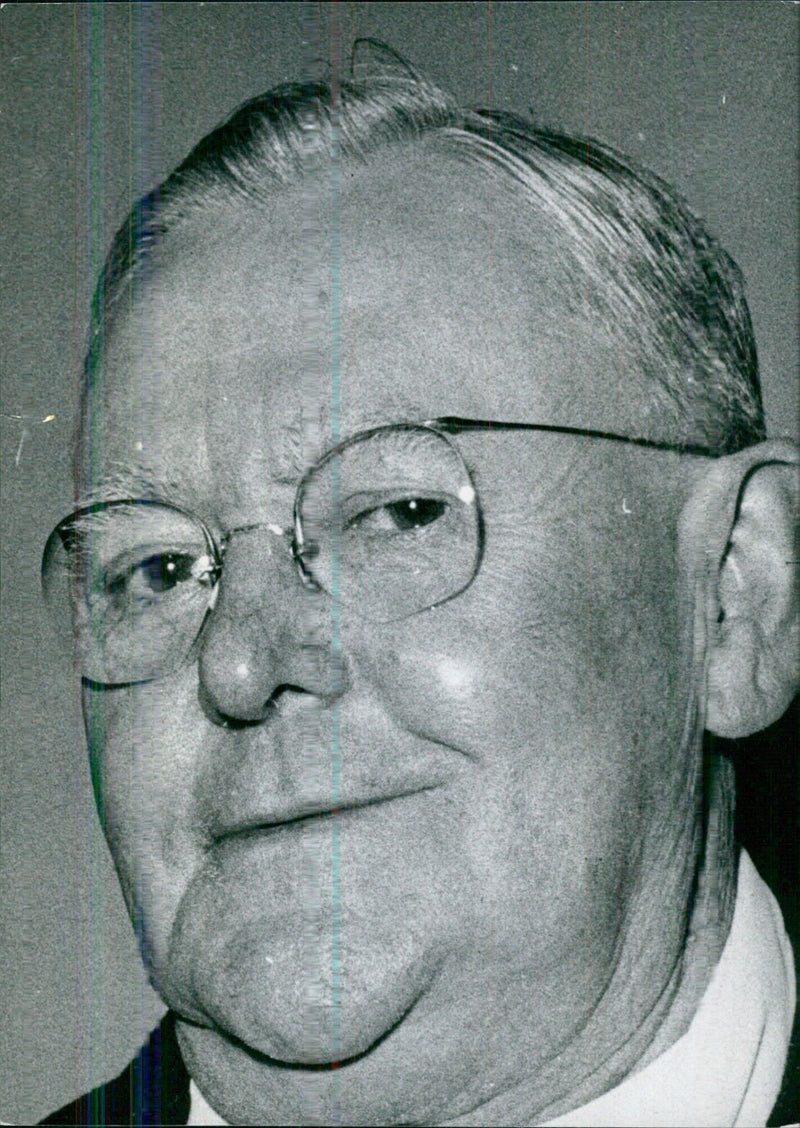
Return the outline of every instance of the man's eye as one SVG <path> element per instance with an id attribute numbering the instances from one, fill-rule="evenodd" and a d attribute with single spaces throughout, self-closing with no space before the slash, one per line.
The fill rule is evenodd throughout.
<path id="1" fill-rule="evenodd" d="M 366 510 L 350 520 L 349 525 L 366 531 L 379 533 L 408 532 L 422 528 L 440 519 L 446 513 L 448 506 L 446 502 L 435 498 L 423 497 L 411 497 L 402 499 Z"/>
<path id="2" fill-rule="evenodd" d="M 107 594 L 113 599 L 127 598 L 132 599 L 145 599 L 168 593 L 179 585 L 188 582 L 208 584 L 211 580 L 210 560 L 183 553 L 163 553 L 151 555 L 106 580 Z"/>

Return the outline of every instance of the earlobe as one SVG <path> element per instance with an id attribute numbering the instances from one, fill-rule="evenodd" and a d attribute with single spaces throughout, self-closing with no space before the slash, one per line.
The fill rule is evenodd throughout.
<path id="1" fill-rule="evenodd" d="M 728 538 L 713 564 L 716 577 L 716 598 L 708 600 L 706 640 L 706 728 L 722 737 L 739 738 L 761 730 L 782 716 L 798 689 L 798 647 L 800 643 L 800 613 L 797 577 L 798 496 L 799 492 L 797 452 L 790 442 L 766 443 L 721 462 L 730 462 L 738 486 L 734 506 L 727 505 Z"/>

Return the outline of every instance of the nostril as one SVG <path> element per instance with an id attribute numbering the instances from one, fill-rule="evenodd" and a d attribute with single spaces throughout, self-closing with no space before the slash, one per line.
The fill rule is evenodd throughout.
<path id="1" fill-rule="evenodd" d="M 220 708 L 215 703 L 202 680 L 198 686 L 198 700 L 203 713 L 212 724 L 218 727 L 234 731 L 246 729 L 262 724 L 278 709 L 281 699 L 288 695 L 308 697 L 317 695 L 299 685 L 289 683 L 279 684 L 255 716 L 251 713 L 244 715 L 228 712 Z"/>
<path id="2" fill-rule="evenodd" d="M 218 718 L 212 721 L 219 727 L 229 730 L 241 730 L 256 726 L 262 723 L 263 718 L 255 719 L 242 719 L 218 714 Z"/>

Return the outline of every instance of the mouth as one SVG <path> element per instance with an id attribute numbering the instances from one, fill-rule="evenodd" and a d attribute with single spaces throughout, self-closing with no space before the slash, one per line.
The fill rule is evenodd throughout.
<path id="1" fill-rule="evenodd" d="M 239 841 L 278 833 L 287 829 L 321 824 L 343 818 L 435 790 L 438 784 L 396 792 L 391 795 L 361 800 L 343 801 L 334 806 L 307 804 L 280 815 L 268 814 L 264 816 L 254 816 L 213 827 L 211 831 L 211 845 L 215 846 L 223 842 Z"/>

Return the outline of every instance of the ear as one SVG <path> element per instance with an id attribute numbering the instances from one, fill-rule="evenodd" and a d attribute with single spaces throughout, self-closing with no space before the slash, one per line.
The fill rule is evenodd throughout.
<path id="1" fill-rule="evenodd" d="M 706 728 L 724 738 L 739 738 L 758 731 L 780 718 L 800 686 L 800 600 L 797 580 L 799 499 L 798 450 L 791 442 L 780 440 L 761 444 L 718 461 L 699 485 L 682 516 L 682 531 L 695 541 L 695 561 L 699 538 L 704 542 L 705 572 L 703 611 L 705 620 Z"/>

